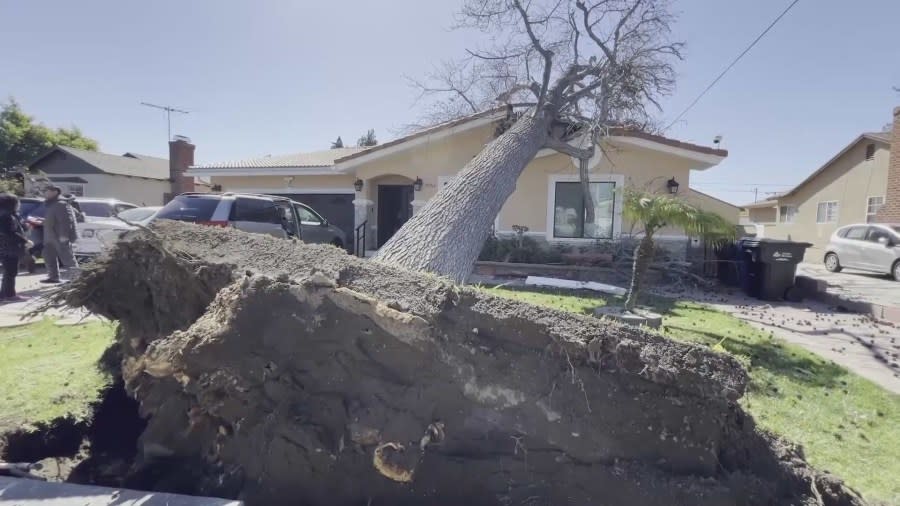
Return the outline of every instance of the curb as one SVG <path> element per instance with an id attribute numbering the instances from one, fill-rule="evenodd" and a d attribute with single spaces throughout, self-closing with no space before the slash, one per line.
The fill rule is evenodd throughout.
<path id="1" fill-rule="evenodd" d="M 802 289 L 805 294 L 809 297 L 833 306 L 840 306 L 850 311 L 868 315 L 877 320 L 896 324 L 900 324 L 900 307 L 885 305 L 846 298 L 827 291 L 828 285 L 826 281 L 802 275 L 797 275 L 795 281 L 795 285 Z"/>

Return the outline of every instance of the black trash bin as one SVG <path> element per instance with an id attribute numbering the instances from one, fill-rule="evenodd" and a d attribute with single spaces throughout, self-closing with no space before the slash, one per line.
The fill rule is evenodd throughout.
<path id="1" fill-rule="evenodd" d="M 803 260 L 806 249 L 813 244 L 808 243 L 774 239 L 763 238 L 759 239 L 745 239 L 740 242 L 740 248 L 744 258 L 747 278 L 742 281 L 746 292 L 750 295 L 765 300 L 778 300 L 789 297 L 788 290 L 794 286 L 797 265 Z"/>

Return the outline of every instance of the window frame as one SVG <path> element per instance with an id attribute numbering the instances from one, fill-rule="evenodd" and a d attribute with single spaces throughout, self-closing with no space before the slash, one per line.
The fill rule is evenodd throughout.
<path id="1" fill-rule="evenodd" d="M 799 206 L 793 205 L 785 205 L 779 206 L 778 215 L 778 222 L 785 224 L 791 224 L 795 223 L 797 216 L 799 212 Z M 787 213 L 782 212 L 782 209 L 791 209 L 793 210 L 790 221 L 785 220 L 784 218 Z"/>
<path id="2" fill-rule="evenodd" d="M 599 241 L 609 241 L 618 239 L 621 234 L 622 228 L 623 190 L 625 183 L 625 176 L 621 174 L 589 174 L 589 183 L 614 183 L 612 231 L 610 238 L 593 238 L 587 237 L 573 238 L 555 237 L 554 233 L 556 198 L 556 183 L 563 183 L 580 182 L 580 177 L 576 175 L 562 174 L 552 174 L 548 176 L 548 181 L 546 197 L 547 203 L 547 215 L 544 235 L 548 242 L 565 243 L 591 243 Z"/>
<path id="3" fill-rule="evenodd" d="M 875 195 L 873 196 L 867 196 L 865 213 L 866 223 L 872 223 L 871 219 L 874 219 L 877 215 L 879 209 L 884 205 L 885 201 L 885 195 Z M 880 205 L 876 208 L 875 212 L 869 212 L 872 205 L 871 202 L 872 199 L 881 199 Z"/>
<path id="4" fill-rule="evenodd" d="M 838 223 L 840 214 L 840 201 L 836 200 L 831 200 L 827 201 L 821 201 L 817 202 L 816 220 L 816 224 L 825 224 Z M 835 207 L 834 218 L 833 220 L 828 220 L 828 205 L 833 203 Z M 820 220 L 819 211 L 819 206 L 823 206 L 821 205 L 825 205 L 824 220 Z"/>

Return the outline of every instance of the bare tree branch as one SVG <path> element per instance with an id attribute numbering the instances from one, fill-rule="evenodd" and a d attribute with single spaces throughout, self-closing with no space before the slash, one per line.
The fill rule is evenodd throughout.
<path id="1" fill-rule="evenodd" d="M 550 136 L 545 143 L 545 147 L 578 159 L 589 159 L 595 155 L 593 142 L 588 148 L 579 148 L 564 141 Z"/>
<path id="2" fill-rule="evenodd" d="M 543 105 L 549 87 L 552 70 L 552 63 L 553 53 L 543 47 L 540 41 L 535 34 L 532 27 L 532 23 L 525 9 L 519 0 L 513 0 L 513 4 L 520 15 L 524 23 L 525 29 L 531 41 L 533 46 L 542 56 L 544 60 L 543 74 L 539 92 L 537 111 Z"/>

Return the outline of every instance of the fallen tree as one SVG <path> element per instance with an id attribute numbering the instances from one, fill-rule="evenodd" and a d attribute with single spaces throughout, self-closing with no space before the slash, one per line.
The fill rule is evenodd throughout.
<path id="1" fill-rule="evenodd" d="M 189 477 L 183 491 L 243 498 L 251 504 L 429 504 L 756 505 L 771 504 L 858 505 L 863 501 L 837 479 L 808 467 L 800 450 L 759 430 L 736 402 L 746 389 L 747 374 L 733 358 L 632 328 L 501 299 L 436 278 L 358 259 L 329 246 L 297 243 L 230 230 L 161 222 L 151 230 L 136 231 L 53 296 L 50 303 L 80 306 L 120 322 L 117 338 L 126 390 L 137 399 L 147 421 L 132 474 Z"/>

